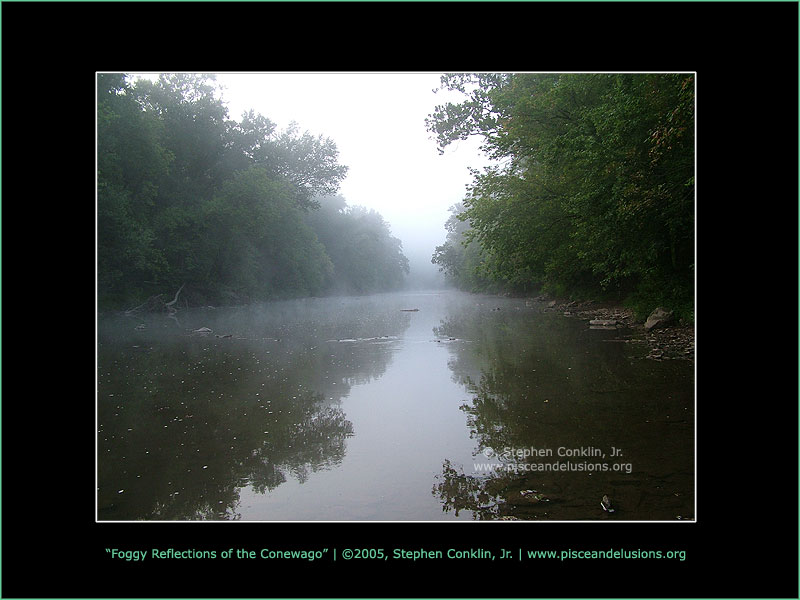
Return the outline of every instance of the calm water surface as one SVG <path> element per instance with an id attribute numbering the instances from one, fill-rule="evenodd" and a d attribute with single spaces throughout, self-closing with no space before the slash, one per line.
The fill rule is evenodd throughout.
<path id="1" fill-rule="evenodd" d="M 193 309 L 179 312 L 177 317 L 100 317 L 98 321 L 97 471 L 99 520 L 353 520 L 412 521 L 496 519 L 551 520 L 669 520 L 694 518 L 694 370 L 690 361 L 651 361 L 631 330 L 594 330 L 587 322 L 546 311 L 526 301 L 452 292 L 429 292 L 275 302 L 246 307 Z M 615 512 L 605 512 L 599 502 L 608 494 Z"/>

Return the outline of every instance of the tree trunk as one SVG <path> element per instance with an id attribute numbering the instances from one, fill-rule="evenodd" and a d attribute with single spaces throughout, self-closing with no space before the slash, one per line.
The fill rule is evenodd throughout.
<path id="1" fill-rule="evenodd" d="M 166 312 L 171 315 L 177 312 L 176 304 L 180 293 L 185 286 L 185 282 L 177 291 L 173 300 L 169 302 L 164 302 L 161 294 L 155 295 L 148 298 L 145 302 L 134 308 L 125 311 L 125 315 L 132 315 L 141 312 Z"/>

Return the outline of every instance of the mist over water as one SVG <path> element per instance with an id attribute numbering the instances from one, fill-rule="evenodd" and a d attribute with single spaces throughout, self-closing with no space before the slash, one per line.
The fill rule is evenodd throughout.
<path id="1" fill-rule="evenodd" d="M 239 307 L 181 310 L 175 318 L 104 316 L 98 322 L 98 519 L 103 520 L 235 519 L 269 521 L 360 520 L 421 521 L 463 519 L 608 519 L 599 502 L 605 493 L 614 497 L 617 518 L 639 520 L 693 517 L 693 388 L 691 367 L 685 362 L 657 363 L 643 360 L 635 344 L 607 343 L 627 336 L 626 331 L 591 331 L 583 322 L 544 312 L 535 302 L 436 290 L 275 302 Z M 496 467 L 506 464 L 503 448 L 547 449 L 619 448 L 624 457 L 601 459 L 606 465 L 629 464 L 631 470 L 530 472 L 521 467 L 512 475 Z"/>

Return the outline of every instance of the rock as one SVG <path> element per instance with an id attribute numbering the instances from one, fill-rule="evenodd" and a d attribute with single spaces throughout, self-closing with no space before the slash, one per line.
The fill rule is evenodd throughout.
<path id="1" fill-rule="evenodd" d="M 589 325 L 600 326 L 614 326 L 617 324 L 617 320 L 595 319 L 589 321 Z"/>
<path id="2" fill-rule="evenodd" d="M 550 300 L 552 301 L 548 302 L 547 307 L 551 307 L 549 308 L 555 307 L 557 303 L 555 300 Z"/>
<path id="3" fill-rule="evenodd" d="M 665 326 L 671 322 L 673 317 L 672 311 L 667 311 L 665 308 L 657 307 L 650 315 L 644 325 L 645 330 L 650 330 Z"/>
<path id="4" fill-rule="evenodd" d="M 544 494 L 535 490 L 523 490 L 518 493 L 510 492 L 506 499 L 508 503 L 513 506 L 517 506 L 542 503 L 550 502 L 550 499 Z"/>

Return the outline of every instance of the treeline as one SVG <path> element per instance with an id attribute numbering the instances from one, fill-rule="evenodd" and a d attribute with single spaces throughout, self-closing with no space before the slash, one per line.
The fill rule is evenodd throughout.
<path id="1" fill-rule="evenodd" d="M 335 195 L 348 170 L 338 162 L 338 151 L 333 140 L 300 132 L 294 123 L 282 132 L 267 118 L 250 110 L 239 121 L 231 120 L 213 76 L 182 74 L 161 75 L 157 80 L 132 80 L 124 74 L 99 74 L 97 92 L 97 268 L 98 302 L 101 308 L 121 308 L 155 294 L 173 295 L 183 285 L 182 300 L 190 299 L 192 304 L 231 303 L 325 294 L 335 292 L 362 293 L 399 288 L 410 268 L 399 243 L 380 214 L 358 207 L 348 207 L 344 199 Z"/>
<path id="2" fill-rule="evenodd" d="M 685 319 L 693 319 L 694 275 L 694 78 L 692 74 L 455 74 L 442 76 L 442 88 L 464 93 L 465 101 L 437 106 L 426 122 L 441 150 L 450 143 L 476 135 L 482 137 L 482 147 L 495 164 L 481 172 L 476 171 L 463 204 L 452 207 L 446 243 L 437 248 L 432 259 L 458 287 L 475 291 L 545 292 L 574 298 L 623 300 L 641 315 L 658 305 L 669 306 Z"/>

